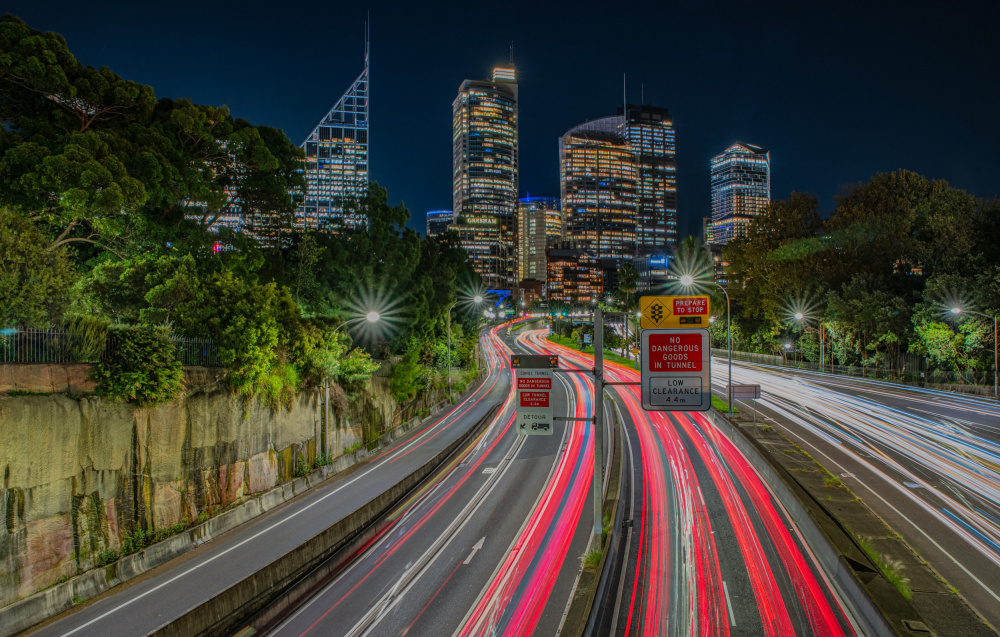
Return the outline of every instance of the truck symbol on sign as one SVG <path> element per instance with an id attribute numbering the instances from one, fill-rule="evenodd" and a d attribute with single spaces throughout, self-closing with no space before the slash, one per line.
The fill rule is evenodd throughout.
<path id="1" fill-rule="evenodd" d="M 546 423 L 533 423 L 532 425 L 532 429 L 535 430 L 543 430 L 547 431 L 550 427 L 549 423 L 545 422 Z"/>

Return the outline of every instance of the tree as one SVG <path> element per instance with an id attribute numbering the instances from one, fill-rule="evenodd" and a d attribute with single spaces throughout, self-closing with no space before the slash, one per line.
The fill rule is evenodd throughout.
<path id="1" fill-rule="evenodd" d="M 627 312 L 631 307 L 631 295 L 637 290 L 638 282 L 638 273 L 633 264 L 629 261 L 624 261 L 619 268 L 618 279 L 618 290 L 625 294 L 625 308 Z"/>
<path id="2" fill-rule="evenodd" d="M 823 224 L 818 212 L 818 202 L 815 195 L 793 192 L 787 200 L 773 202 L 749 224 L 746 236 L 735 239 L 723 248 L 722 257 L 728 264 L 726 274 L 729 281 L 728 291 L 735 307 L 733 320 L 740 328 L 742 334 L 768 340 L 777 334 L 789 300 L 796 297 L 822 297 L 824 285 L 822 273 L 828 247 L 822 236 Z"/>
<path id="3" fill-rule="evenodd" d="M 47 248 L 41 233 L 26 217 L 0 207 L 0 326 L 41 327 L 61 323 L 71 301 L 71 287 L 77 277 L 72 265 L 67 247 Z"/>
<path id="4" fill-rule="evenodd" d="M 0 202 L 31 216 L 48 232 L 52 247 L 74 243 L 109 250 L 123 258 L 174 247 L 196 248 L 209 240 L 204 232 L 224 211 L 240 214 L 252 224 L 265 220 L 283 225 L 294 208 L 294 195 L 304 183 L 299 171 L 302 152 L 280 131 L 233 119 L 227 108 L 196 105 L 187 100 L 156 99 L 153 88 L 125 80 L 106 68 L 84 67 L 71 55 L 62 36 L 37 32 L 9 14 L 0 18 L 0 152 L 0 177 L 6 186 L 0 193 Z M 201 217 L 201 229 L 187 217 Z"/>

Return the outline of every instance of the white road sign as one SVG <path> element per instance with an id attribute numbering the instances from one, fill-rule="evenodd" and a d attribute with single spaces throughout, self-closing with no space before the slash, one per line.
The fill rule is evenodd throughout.
<path id="1" fill-rule="evenodd" d="M 552 435 L 553 429 L 553 410 L 551 402 L 551 394 L 553 378 L 551 369 L 531 368 L 522 368 L 517 370 L 517 397 L 515 423 L 517 433 L 521 435 Z"/>
<path id="2" fill-rule="evenodd" d="M 672 411 L 707 410 L 711 408 L 711 381 L 709 333 L 707 329 L 644 329 L 641 335 L 641 384 L 643 408 L 650 411 Z"/>

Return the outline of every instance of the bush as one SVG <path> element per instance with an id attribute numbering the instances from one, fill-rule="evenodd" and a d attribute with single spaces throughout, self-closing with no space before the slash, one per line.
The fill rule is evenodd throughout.
<path id="1" fill-rule="evenodd" d="M 98 363 L 106 348 L 109 323 L 106 319 L 84 315 L 71 317 L 67 324 L 67 329 L 70 339 L 70 352 L 74 361 L 82 363 Z"/>
<path id="2" fill-rule="evenodd" d="M 141 326 L 115 326 L 108 329 L 111 346 L 105 356 L 94 369 L 94 376 L 97 382 L 95 393 L 99 396 L 130 402 L 144 408 L 154 407 L 177 398 L 183 390 L 181 365 L 174 357 L 174 347 L 168 328 Z"/>

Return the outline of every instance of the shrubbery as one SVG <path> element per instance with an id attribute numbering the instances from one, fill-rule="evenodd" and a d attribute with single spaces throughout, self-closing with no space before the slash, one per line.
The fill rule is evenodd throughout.
<path id="1" fill-rule="evenodd" d="M 176 399 L 183 391 L 181 363 L 174 358 L 174 347 L 168 328 L 144 326 L 114 326 L 108 330 L 110 345 L 105 356 L 96 366 L 93 373 L 97 382 L 96 395 L 130 402 L 144 408 L 152 407 Z"/>

